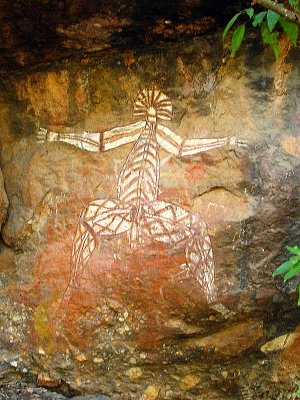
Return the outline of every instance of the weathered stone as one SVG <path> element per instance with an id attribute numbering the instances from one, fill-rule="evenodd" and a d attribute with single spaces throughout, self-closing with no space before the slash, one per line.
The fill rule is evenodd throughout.
<path id="1" fill-rule="evenodd" d="M 48 390 L 45 388 L 36 387 L 32 385 L 32 383 L 27 384 L 26 382 L 20 381 L 10 382 L 9 384 L 5 383 L 0 385 L 0 394 L 3 399 L 16 400 L 65 400 L 68 398 L 60 394 L 56 393 L 52 390 Z"/>
<path id="2" fill-rule="evenodd" d="M 129 377 L 129 379 L 134 380 L 140 378 L 143 374 L 142 369 L 138 367 L 133 367 L 125 371 L 125 375 Z"/>
<path id="3" fill-rule="evenodd" d="M 224 379 L 227 379 L 228 377 L 228 371 L 224 370 L 225 371 L 221 371 L 221 374 Z"/>
<path id="4" fill-rule="evenodd" d="M 259 341 L 263 336 L 263 330 L 262 321 L 249 321 L 241 324 L 235 324 L 212 335 L 201 338 L 189 339 L 184 343 L 184 346 L 203 349 L 205 351 L 210 350 L 223 356 L 234 357 L 240 354 L 247 349 L 256 347 Z"/>
<path id="5" fill-rule="evenodd" d="M 299 334 L 293 333 L 291 334 L 286 334 L 278 337 L 266 343 L 261 347 L 261 351 L 265 353 L 268 353 L 277 351 L 282 350 L 287 347 L 291 346 L 294 342 L 299 336 Z"/>
<path id="6" fill-rule="evenodd" d="M 44 349 L 43 348 L 39 348 L 38 351 L 38 353 L 42 355 L 46 355 L 46 353 Z"/>
<path id="7" fill-rule="evenodd" d="M 147 387 L 143 394 L 141 398 L 141 400 L 154 400 L 158 399 L 161 388 L 153 385 L 151 385 Z"/>
<path id="8" fill-rule="evenodd" d="M 182 379 L 179 384 L 179 388 L 184 391 L 188 391 L 193 388 L 200 382 L 200 378 L 196 375 L 191 373 L 182 378 Z"/>
<path id="9" fill-rule="evenodd" d="M 80 353 L 81 354 L 76 355 L 75 359 L 79 362 L 83 362 L 87 360 L 86 356 L 84 354 Z"/>
<path id="10" fill-rule="evenodd" d="M 94 363 L 100 363 L 104 362 L 103 358 L 95 357 L 93 360 Z"/>
<path id="11" fill-rule="evenodd" d="M 170 390 L 167 390 L 166 393 L 166 398 L 170 399 L 174 398 L 174 391 Z"/>
<path id="12" fill-rule="evenodd" d="M 59 386 L 61 381 L 60 380 L 58 377 L 54 377 L 49 374 L 50 373 L 44 372 L 43 371 L 38 374 L 37 381 L 39 385 L 48 388 L 53 388 Z"/>
<path id="13" fill-rule="evenodd" d="M 294 331 L 289 335 L 292 336 L 288 338 L 288 345 L 283 348 L 282 353 L 280 353 L 279 363 L 276 367 L 275 372 L 275 378 L 280 382 L 284 382 L 289 379 L 294 379 L 294 375 L 297 370 L 298 372 L 299 364 L 300 340 L 300 325 L 298 325 Z"/>
<path id="14" fill-rule="evenodd" d="M 186 334 L 193 334 L 201 332 L 201 328 L 196 326 L 190 325 L 185 322 L 181 320 L 175 319 L 171 319 L 167 321 L 166 322 L 166 326 L 179 332 L 179 333 Z"/>
<path id="15" fill-rule="evenodd" d="M 90 395 L 86 395 L 84 396 L 75 396 L 71 398 L 74 400 L 109 400 L 110 398 L 106 396 L 102 395 L 96 395 L 98 396 Z"/>

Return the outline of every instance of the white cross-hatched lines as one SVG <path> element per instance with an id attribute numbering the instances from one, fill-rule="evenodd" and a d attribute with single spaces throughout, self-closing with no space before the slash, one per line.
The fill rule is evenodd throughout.
<path id="1" fill-rule="evenodd" d="M 100 238 L 110 238 L 127 233 L 129 245 L 132 249 L 143 244 L 146 239 L 151 241 L 162 242 L 169 246 L 184 250 L 186 258 L 186 267 L 202 288 L 209 303 L 216 301 L 216 292 L 214 284 L 214 264 L 212 248 L 206 225 L 199 215 L 193 214 L 178 205 L 158 199 L 160 171 L 159 147 L 178 157 L 190 157 L 196 154 L 226 145 L 238 143 L 235 138 L 201 138 L 183 139 L 169 128 L 160 124 L 158 120 L 172 120 L 172 104 L 168 97 L 158 90 L 143 90 L 138 96 L 134 109 L 134 115 L 144 119 L 128 126 L 118 127 L 101 133 L 56 133 L 41 128 L 37 138 L 39 142 L 62 141 L 87 151 L 105 151 L 134 141 L 133 147 L 126 159 L 118 178 L 116 198 L 108 198 L 92 200 L 84 209 L 79 217 L 77 230 L 73 242 L 71 261 L 71 272 L 67 290 L 63 296 L 70 296 L 70 288 L 78 287 L 86 265 L 97 247 L 97 243 Z"/>

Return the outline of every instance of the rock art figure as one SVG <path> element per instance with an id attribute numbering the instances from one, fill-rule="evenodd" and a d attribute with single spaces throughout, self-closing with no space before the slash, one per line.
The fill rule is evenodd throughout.
<path id="1" fill-rule="evenodd" d="M 149 239 L 185 249 L 187 272 L 193 275 L 204 291 L 208 303 L 215 301 L 213 252 L 206 225 L 199 215 L 195 215 L 181 207 L 172 203 L 158 200 L 160 161 L 158 152 L 160 146 L 173 155 L 180 157 L 190 156 L 226 145 L 243 145 L 242 141 L 237 141 L 235 137 L 210 139 L 205 138 L 182 139 L 179 135 L 157 121 L 162 120 L 172 120 L 172 104 L 168 97 L 158 90 L 143 90 L 138 96 L 134 106 L 134 116 L 142 117 L 142 120 L 129 125 L 98 133 L 89 132 L 62 134 L 40 129 L 37 138 L 39 142 L 52 141 L 60 141 L 65 142 L 88 151 L 97 152 L 106 151 L 134 141 L 133 147 L 128 155 L 118 179 L 117 193 L 116 198 L 96 199 L 87 204 L 79 218 L 77 230 L 73 242 L 71 262 L 71 275 L 68 288 L 65 295 L 74 287 L 79 285 L 85 267 L 96 248 L 100 237 L 109 238 L 120 234 L 127 233 L 130 247 L 134 248 Z"/>

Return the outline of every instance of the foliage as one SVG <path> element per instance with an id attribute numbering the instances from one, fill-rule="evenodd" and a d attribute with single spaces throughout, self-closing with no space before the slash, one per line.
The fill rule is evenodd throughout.
<path id="1" fill-rule="evenodd" d="M 298 275 L 300 279 L 300 249 L 298 246 L 290 247 L 288 245 L 287 249 L 292 255 L 289 259 L 281 265 L 274 271 L 273 276 L 274 277 L 281 275 L 284 275 L 284 281 L 286 281 Z M 300 281 L 298 284 L 298 304 L 300 307 Z"/>
<path id="2" fill-rule="evenodd" d="M 228 33 L 234 26 L 237 20 L 242 18 L 243 22 L 234 29 L 231 39 L 231 52 L 234 56 L 240 47 L 245 35 L 247 24 L 255 28 L 260 28 L 261 35 L 263 40 L 263 44 L 271 46 L 277 61 L 279 57 L 279 44 L 278 39 L 281 32 L 284 32 L 288 37 L 294 46 L 296 46 L 299 32 L 299 26 L 295 23 L 288 20 L 276 12 L 270 9 L 256 13 L 254 8 L 250 7 L 243 10 L 234 15 L 228 23 L 225 28 L 222 36 L 224 40 Z M 296 12 L 300 12 L 300 0 L 289 0 L 288 2 L 290 7 Z"/>
<path id="3" fill-rule="evenodd" d="M 297 246 L 292 246 L 294 247 L 287 246 L 287 250 L 293 255 L 287 261 L 282 264 L 274 271 L 273 276 L 274 277 L 285 274 L 284 275 L 284 281 L 286 281 L 296 276 L 298 274 L 300 279 L 300 248 Z M 298 306 L 300 306 L 300 280 L 298 283 Z M 297 394 L 300 398 L 300 382 L 297 383 L 298 387 Z"/>
<path id="4" fill-rule="evenodd" d="M 300 12 L 300 9 L 299 0 L 289 0 L 289 2 L 290 6 L 294 8 L 297 12 Z"/>

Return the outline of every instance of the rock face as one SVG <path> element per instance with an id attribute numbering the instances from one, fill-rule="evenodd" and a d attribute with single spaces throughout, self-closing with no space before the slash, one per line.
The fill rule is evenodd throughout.
<path id="1" fill-rule="evenodd" d="M 258 50 L 250 41 L 238 59 L 224 58 L 222 47 L 215 35 L 164 44 L 138 52 L 111 55 L 103 60 L 86 57 L 83 63 L 76 61 L 12 75 L 2 84 L 1 109 L 1 164 L 9 206 L 5 221 L 6 198 L 3 193 L 1 272 L 1 375 L 8 377 L 35 377 L 41 385 L 74 394 L 104 394 L 116 399 L 197 399 L 286 398 L 296 391 L 294 384 L 299 376 L 299 317 L 293 283 L 284 285 L 272 279 L 272 272 L 285 258 L 284 245 L 299 243 L 299 90 L 299 50 L 294 50 L 289 54 L 291 66 L 285 76 L 281 75 L 268 50 Z M 216 300 L 208 304 L 204 289 L 195 278 L 196 272 L 188 274 L 185 268 L 185 246 L 174 240 L 150 240 L 131 248 L 127 233 L 117 234 L 137 211 L 131 208 L 130 213 L 117 200 L 118 177 L 134 143 L 128 143 L 104 152 L 90 152 L 63 142 L 38 143 L 37 135 L 41 127 L 60 134 L 60 140 L 68 133 L 101 132 L 135 123 L 139 118 L 132 118 L 134 102 L 141 88 L 158 88 L 171 99 L 174 111 L 173 120 L 159 122 L 185 139 L 234 137 L 247 143 L 247 147 L 228 145 L 194 155 L 172 154 L 160 145 L 159 191 L 156 204 L 167 204 L 174 220 L 175 205 L 207 224 L 215 263 Z M 71 260 L 72 245 L 79 216 L 86 204 L 97 199 L 108 199 L 115 214 L 109 226 L 115 234 L 98 236 L 95 243 L 89 226 L 82 224 L 80 244 L 92 254 L 77 274 Z M 159 214 L 157 207 L 151 214 L 160 224 L 147 221 L 150 239 L 157 238 L 162 226 L 168 234 L 174 229 L 167 212 Z M 178 223 L 177 230 L 199 235 L 199 228 Z M 276 346 L 275 338 L 291 334 L 293 339 Z M 85 238 L 91 238 L 90 247 L 85 245 Z M 100 141 L 99 150 L 107 144 Z"/>
<path id="2" fill-rule="evenodd" d="M 0 171 L 0 226 L 2 225 L 5 220 L 7 212 L 8 204 L 8 199 L 5 191 L 3 178 L 2 171 Z"/>
<path id="3" fill-rule="evenodd" d="M 73 57 L 81 59 L 91 55 L 101 59 L 106 58 L 108 53 L 118 50 L 129 66 L 132 62 L 132 51 L 138 47 L 142 48 L 156 44 L 166 39 L 179 40 L 183 37 L 193 37 L 216 28 L 216 22 L 233 14 L 239 0 L 224 0 L 221 10 L 217 1 L 208 2 L 204 0 L 184 0 L 180 1 L 166 0 L 162 2 L 158 0 L 133 0 L 129 2 L 125 0 L 67 0 L 33 0 L 13 2 L 2 0 L 0 7 L 1 28 L 0 33 L 0 50 L 1 54 L 0 67 L 9 71 L 39 64 L 52 63 L 57 60 Z"/>

